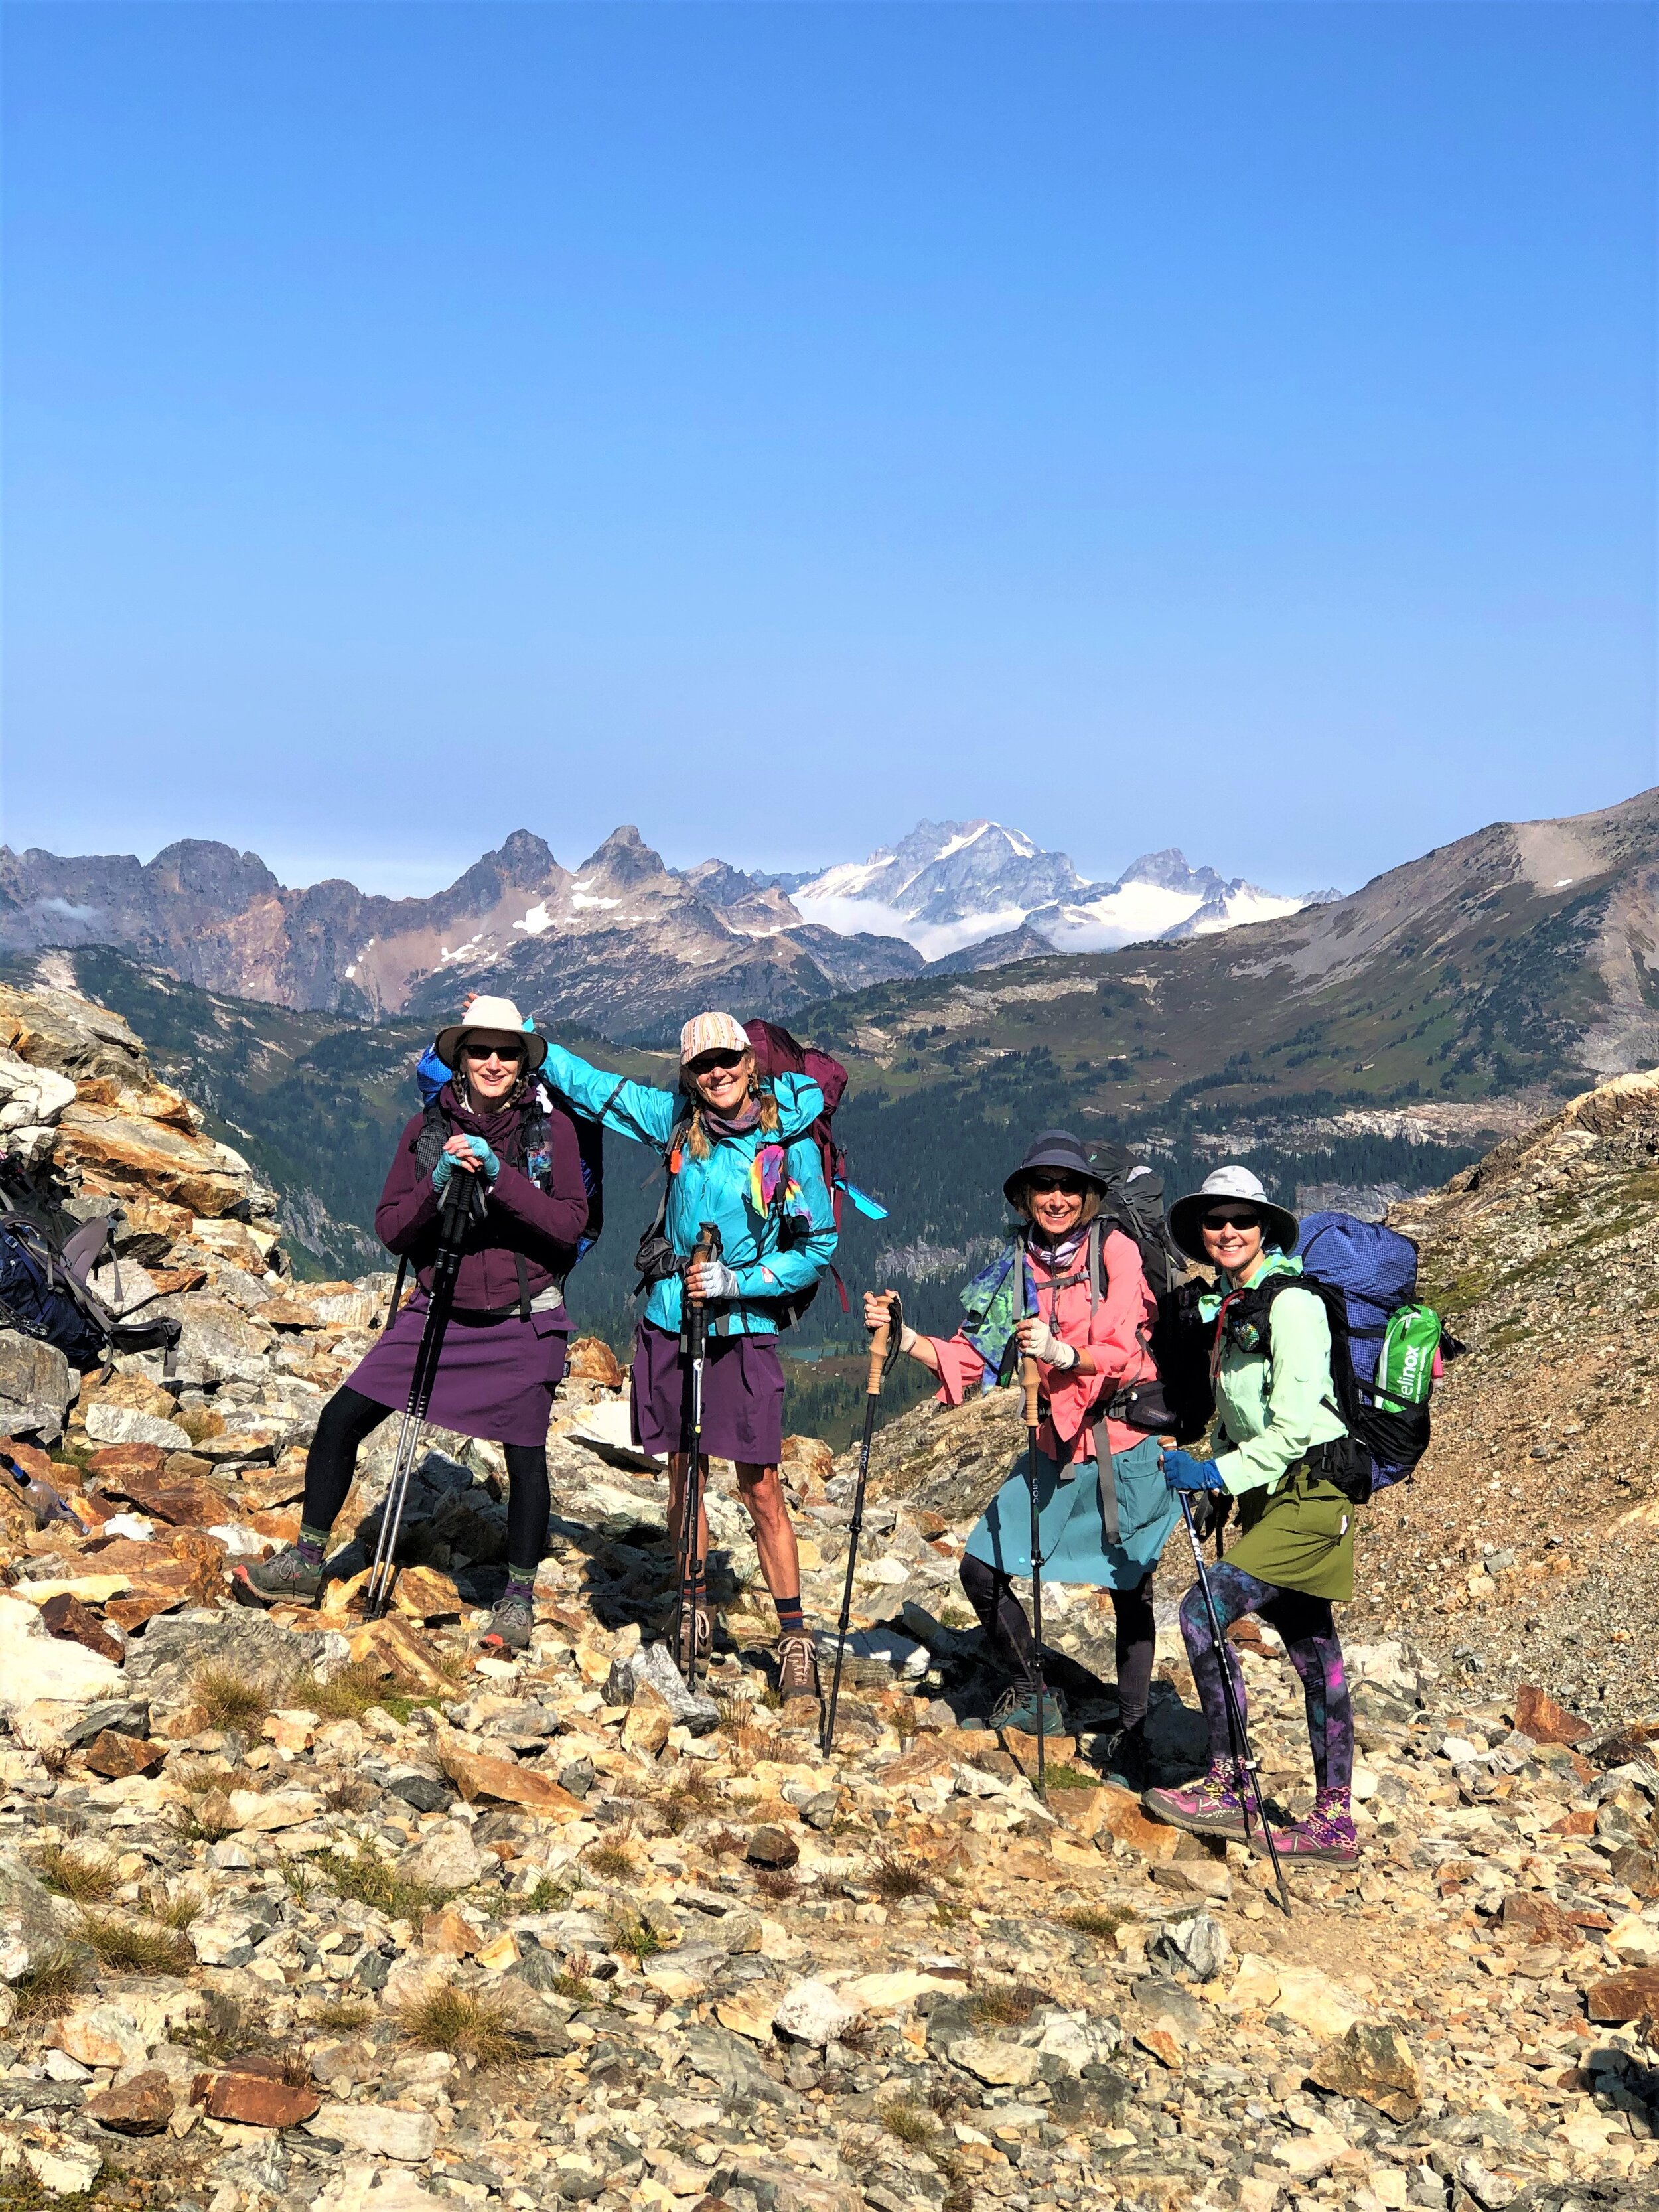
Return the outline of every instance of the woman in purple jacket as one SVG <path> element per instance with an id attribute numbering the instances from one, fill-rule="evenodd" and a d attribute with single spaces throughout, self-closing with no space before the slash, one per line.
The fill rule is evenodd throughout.
<path id="1" fill-rule="evenodd" d="M 547 1055 L 546 1041 L 523 1028 L 516 1006 L 502 998 L 474 1000 L 465 1022 L 440 1032 L 435 1049 L 453 1073 L 432 1107 L 404 1129 L 376 1211 L 375 1231 L 388 1251 L 414 1261 L 420 1287 L 321 1413 L 307 1459 L 300 1538 L 268 1561 L 238 1571 L 242 1589 L 258 1602 L 315 1602 L 322 1586 L 327 1537 L 349 1492 L 362 1441 L 408 1399 L 426 1314 L 442 1194 L 455 1173 L 481 1178 L 488 1203 L 469 1227 L 428 1413 L 434 1425 L 502 1444 L 508 1473 L 508 1584 L 483 1639 L 490 1646 L 521 1650 L 532 1637 L 533 1581 L 545 1547 L 550 1504 L 545 1443 L 554 1389 L 564 1370 L 568 1328 L 562 1289 L 588 1208 L 574 1121 L 535 1079 Z"/>

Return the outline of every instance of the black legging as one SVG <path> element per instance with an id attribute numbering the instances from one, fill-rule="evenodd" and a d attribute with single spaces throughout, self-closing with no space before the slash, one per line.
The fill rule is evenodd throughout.
<path id="1" fill-rule="evenodd" d="M 307 1528 L 330 1529 L 345 1502 L 354 1476 L 357 1451 L 364 1440 L 392 1410 L 346 1385 L 337 1392 L 322 1410 L 307 1460 L 302 1522 Z M 507 1505 L 507 1553 L 512 1568 L 534 1568 L 544 1555 L 550 1510 L 549 1473 L 545 1447 L 503 1445 L 509 1481 Z"/>
<path id="2" fill-rule="evenodd" d="M 1135 1726 L 1146 1718 L 1155 1654 L 1155 1624 L 1151 1592 L 1153 1571 L 1130 1589 L 1109 1589 L 1115 1616 L 1115 1647 L 1121 1723 Z M 1030 1674 L 1034 1644 L 1027 1617 L 1007 1575 L 970 1555 L 963 1557 L 959 1572 L 962 1586 L 997 1654 L 1012 1671 Z"/>

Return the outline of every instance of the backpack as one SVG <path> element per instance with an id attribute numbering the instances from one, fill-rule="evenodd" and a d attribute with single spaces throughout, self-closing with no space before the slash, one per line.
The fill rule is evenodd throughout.
<path id="1" fill-rule="evenodd" d="M 156 1315 L 145 1319 L 122 1320 L 88 1285 L 88 1280 L 106 1254 L 116 1267 L 116 1296 L 120 1297 L 118 1264 L 115 1263 L 114 1231 L 123 1216 L 119 1209 L 74 1225 L 66 1234 L 55 1235 L 39 1219 L 26 1218 L 11 1191 L 0 1187 L 0 1325 L 55 1346 L 82 1374 L 100 1364 L 107 1373 L 116 1353 L 161 1348 L 166 1353 L 165 1372 L 171 1374 L 183 1324 L 174 1316 Z M 33 1211 L 54 1216 L 56 1228 L 67 1218 L 34 1200 Z"/>
<path id="2" fill-rule="evenodd" d="M 843 1194 L 851 1197 L 858 1209 L 872 1218 L 885 1218 L 886 1210 L 848 1181 L 844 1153 L 835 1140 L 831 1123 L 849 1082 L 847 1067 L 828 1054 L 801 1043 L 782 1025 L 759 1018 L 744 1024 L 760 1079 L 769 1085 L 785 1073 L 802 1076 L 818 1086 L 824 1101 L 823 1111 L 806 1129 L 788 1140 L 791 1145 L 809 1139 L 816 1145 L 838 1236 L 842 1225 Z M 679 1261 L 665 1232 L 668 1192 L 681 1139 L 690 1124 L 689 1113 L 677 1122 L 665 1149 L 665 1182 L 655 1218 L 641 1239 L 635 1260 L 639 1275 L 634 1296 L 678 1270 Z M 772 1310 L 779 1333 L 794 1325 L 812 1304 L 818 1287 L 816 1281 L 803 1290 L 746 1304 L 765 1304 Z M 771 1205 L 777 1213 L 779 1245 L 783 1249 L 804 1241 L 808 1231 L 784 1208 L 787 1176 L 781 1173 Z M 850 1310 L 846 1285 L 833 1264 L 829 1271 L 836 1281 L 843 1312 Z"/>
<path id="3" fill-rule="evenodd" d="M 1416 1301 L 1418 1249 L 1398 1232 L 1339 1212 L 1323 1212 L 1304 1217 L 1299 1248 L 1304 1272 L 1274 1276 L 1224 1299 L 1216 1330 L 1218 1352 L 1223 1334 L 1271 1358 L 1272 1304 L 1285 1290 L 1300 1286 L 1321 1298 L 1329 1323 L 1334 1407 L 1349 1432 L 1346 1443 L 1320 1448 L 1329 1479 L 1358 1503 L 1412 1474 L 1431 1441 L 1431 1419 L 1426 1390 L 1431 1360 L 1420 1368 L 1425 1393 L 1419 1400 L 1397 1395 L 1376 1383 L 1377 1361 L 1393 1327 L 1405 1316 L 1427 1319 L 1437 1335 L 1437 1318 Z"/>

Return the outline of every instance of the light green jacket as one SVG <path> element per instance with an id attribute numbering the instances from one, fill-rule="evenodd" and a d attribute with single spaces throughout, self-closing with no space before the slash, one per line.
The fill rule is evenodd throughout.
<path id="1" fill-rule="evenodd" d="M 1228 1492 L 1236 1496 L 1276 1485 L 1313 1446 L 1338 1439 L 1347 1432 L 1334 1406 L 1328 1320 L 1317 1295 L 1280 1292 L 1272 1307 L 1272 1358 L 1231 1346 L 1224 1348 L 1216 1382 L 1217 1407 L 1228 1449 L 1217 1451 L 1215 1462 Z M 1269 1249 L 1241 1287 L 1248 1287 L 1270 1273 L 1301 1274 L 1301 1261 Z M 1205 1298 L 1201 1310 L 1212 1322 L 1221 1304 L 1219 1297 Z"/>

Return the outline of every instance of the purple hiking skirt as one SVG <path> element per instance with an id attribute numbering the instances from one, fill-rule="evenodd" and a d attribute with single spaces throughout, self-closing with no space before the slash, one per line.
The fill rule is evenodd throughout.
<path id="1" fill-rule="evenodd" d="M 453 1311 L 443 1340 L 428 1419 L 437 1426 L 503 1444 L 545 1446 L 555 1388 L 564 1373 L 569 1322 L 563 1307 L 522 1318 L 515 1312 L 503 1316 Z M 426 1294 L 419 1291 L 403 1306 L 392 1325 L 348 1378 L 349 1386 L 373 1401 L 400 1412 L 406 1407 L 427 1310 Z"/>
<path id="2" fill-rule="evenodd" d="M 703 1381 L 702 1450 L 708 1455 L 763 1466 L 776 1466 L 781 1455 L 784 1377 L 775 1336 L 746 1334 L 709 1339 Z M 660 1455 L 684 1450 L 690 1369 L 680 1358 L 678 1336 L 642 1322 L 637 1328 L 632 1374 L 632 1430 L 635 1441 L 645 1450 Z"/>

